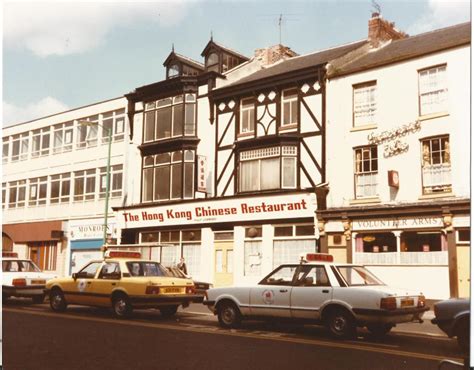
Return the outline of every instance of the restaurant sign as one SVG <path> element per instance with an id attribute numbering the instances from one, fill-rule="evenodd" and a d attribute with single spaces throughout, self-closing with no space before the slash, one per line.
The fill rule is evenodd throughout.
<path id="1" fill-rule="evenodd" d="M 278 219 L 291 219 L 305 217 L 314 217 L 316 209 L 316 198 L 314 194 L 308 193 L 281 196 L 242 198 L 238 199 L 195 202 L 189 202 L 182 204 L 143 207 L 131 209 L 119 210 L 119 228 L 133 228 L 158 226 L 188 225 L 201 223 L 254 221 Z"/>

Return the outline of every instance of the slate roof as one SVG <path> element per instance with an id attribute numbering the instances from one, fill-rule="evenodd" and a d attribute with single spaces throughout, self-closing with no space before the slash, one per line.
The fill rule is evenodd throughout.
<path id="1" fill-rule="evenodd" d="M 231 84 L 222 87 L 222 89 L 248 83 L 254 81 L 273 77 L 291 72 L 317 66 L 326 63 L 358 48 L 368 43 L 364 40 L 344 45 L 300 56 L 293 57 L 266 68 L 262 69 Z"/>
<path id="2" fill-rule="evenodd" d="M 401 61 L 463 45 L 471 43 L 471 22 L 456 25 L 409 37 L 404 39 L 394 40 L 389 44 L 376 50 L 371 51 L 356 59 L 339 67 L 327 74 L 329 78 L 343 75 Z"/>

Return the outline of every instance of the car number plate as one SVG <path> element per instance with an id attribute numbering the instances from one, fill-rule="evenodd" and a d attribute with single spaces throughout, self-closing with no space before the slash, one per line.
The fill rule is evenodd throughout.
<path id="1" fill-rule="evenodd" d="M 45 284 L 45 280 L 37 279 L 35 280 L 31 280 L 31 284 Z"/>
<path id="2" fill-rule="evenodd" d="M 407 307 L 414 306 L 414 299 L 401 299 L 401 307 Z"/>
<path id="3" fill-rule="evenodd" d="M 180 293 L 182 292 L 182 288 L 173 287 L 169 287 L 164 289 L 164 293 Z"/>

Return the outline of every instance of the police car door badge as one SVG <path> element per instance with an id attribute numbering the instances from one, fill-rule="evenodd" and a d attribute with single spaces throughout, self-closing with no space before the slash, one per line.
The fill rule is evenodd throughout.
<path id="1" fill-rule="evenodd" d="M 264 303 L 269 304 L 273 304 L 274 302 L 274 294 L 273 290 L 264 290 L 262 294 L 262 296 Z"/>

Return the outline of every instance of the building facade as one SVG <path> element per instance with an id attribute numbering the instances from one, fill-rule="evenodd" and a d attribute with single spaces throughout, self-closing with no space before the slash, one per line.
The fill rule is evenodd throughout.
<path id="1" fill-rule="evenodd" d="M 126 108 L 126 99 L 122 97 L 79 108 L 31 121 L 3 128 L 2 235 L 3 248 L 11 248 L 18 252 L 20 257 L 33 259 L 41 269 L 67 275 L 79 264 L 100 255 L 99 249 L 104 243 L 103 234 L 109 137 L 109 128 L 111 132 L 110 180 L 108 232 L 114 239 L 115 222 L 111 206 L 121 205 L 125 194 L 123 175 L 126 166 L 125 157 L 128 135 Z"/>
<path id="2" fill-rule="evenodd" d="M 470 73 L 470 23 L 467 23 L 411 37 L 403 37 L 385 44 L 371 45 L 370 52 L 350 61 L 334 61 L 328 72 L 327 93 L 327 112 L 328 118 L 327 143 L 337 150 L 328 151 L 327 161 L 329 190 L 326 210 L 318 210 L 319 225 L 324 250 L 339 256 L 339 260 L 365 264 L 386 282 L 393 286 L 410 287 L 423 291 L 430 298 L 445 298 L 469 295 L 470 207 L 470 167 L 469 163 L 470 133 L 469 77 Z M 392 25 L 375 14 L 368 24 L 379 23 L 389 29 Z"/>

